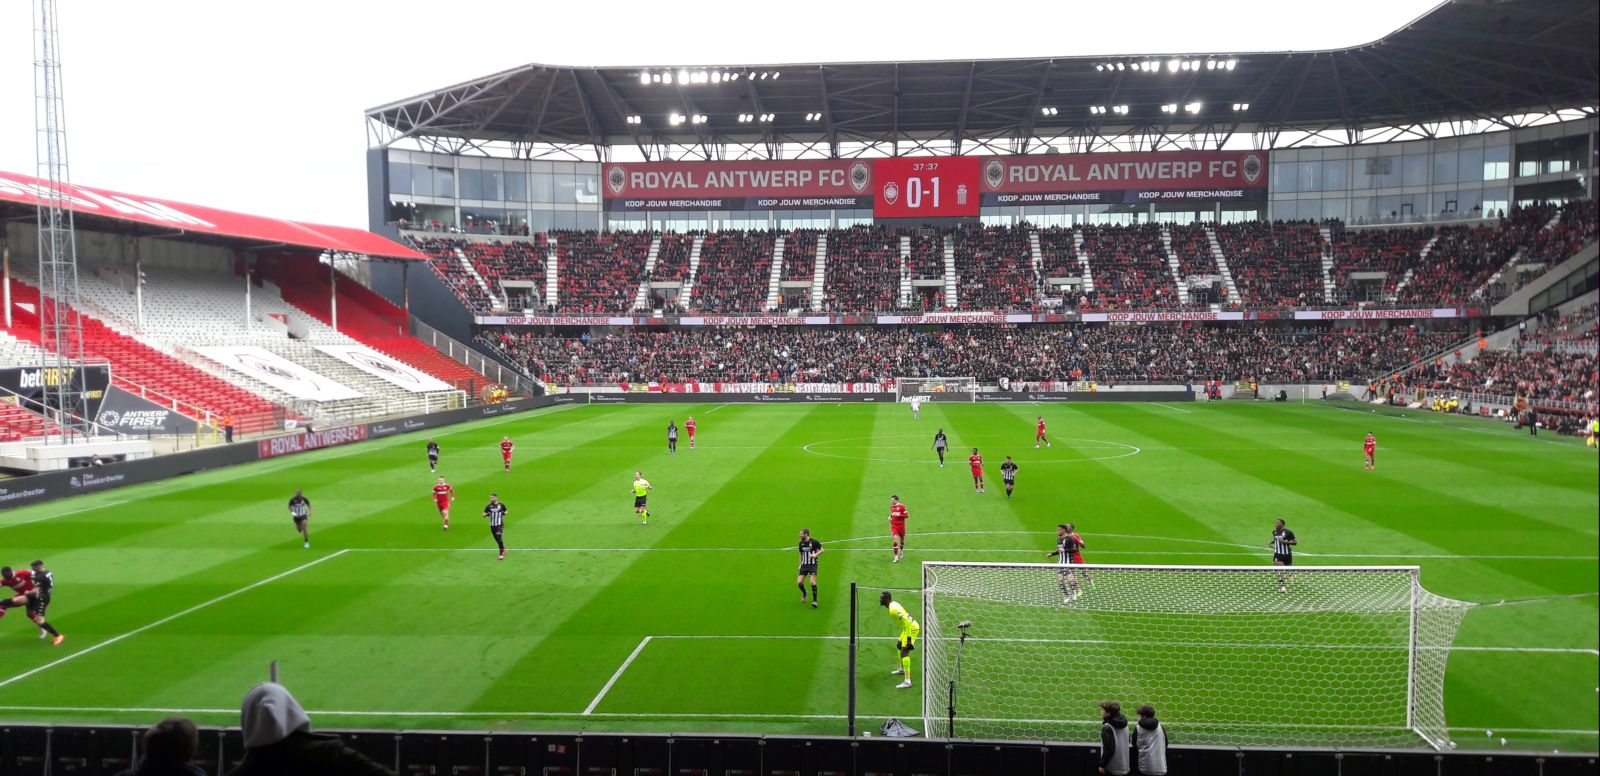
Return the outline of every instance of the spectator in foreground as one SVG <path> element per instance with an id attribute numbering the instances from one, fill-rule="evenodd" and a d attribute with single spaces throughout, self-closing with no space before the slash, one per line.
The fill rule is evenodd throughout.
<path id="1" fill-rule="evenodd" d="M 1102 714 L 1102 726 L 1100 734 L 1100 743 L 1101 749 L 1098 772 L 1115 776 L 1125 776 L 1130 771 L 1128 723 L 1121 711 L 1120 702 L 1106 700 L 1099 703 Z"/>
<path id="2" fill-rule="evenodd" d="M 192 721 L 183 717 L 167 717 L 149 728 L 141 736 L 141 747 L 143 755 L 132 769 L 123 771 L 117 776 L 204 776 L 204 772 L 192 762 L 198 748 L 199 738 L 198 730 Z"/>
<path id="3" fill-rule="evenodd" d="M 1156 717 L 1155 709 L 1149 704 L 1138 707 L 1138 723 L 1132 734 L 1132 748 L 1136 755 L 1137 772 L 1143 776 L 1164 776 L 1167 772 L 1167 760 L 1166 756 L 1167 740 L 1165 731 Z"/>
<path id="4" fill-rule="evenodd" d="M 330 776 L 394 776 L 393 772 L 342 743 L 337 736 L 310 732 L 310 720 L 300 705 L 282 685 L 268 682 L 257 685 L 244 697 L 241 710 L 241 723 L 246 753 L 239 765 L 229 772 L 229 776 L 276 776 L 280 774 L 316 774 Z"/>

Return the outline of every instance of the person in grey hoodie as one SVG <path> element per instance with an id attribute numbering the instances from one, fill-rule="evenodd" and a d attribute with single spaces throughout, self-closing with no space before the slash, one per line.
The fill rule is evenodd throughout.
<path id="1" fill-rule="evenodd" d="M 1107 700 L 1100 703 L 1102 718 L 1102 725 L 1100 736 L 1101 751 L 1098 772 L 1115 776 L 1126 776 L 1130 770 L 1129 753 L 1128 722 L 1122 714 L 1120 702 Z"/>
<path id="2" fill-rule="evenodd" d="M 316 774 L 330 776 L 395 776 L 392 772 L 342 743 L 337 736 L 311 733 L 309 717 L 289 692 L 278 683 L 258 684 L 247 693 L 241 706 L 241 725 L 244 739 L 245 757 L 227 776 L 277 776 L 281 774 Z"/>
<path id="3" fill-rule="evenodd" d="M 1132 748 L 1136 755 L 1136 765 L 1139 773 L 1143 776 L 1165 776 L 1167 772 L 1167 760 L 1166 756 L 1167 742 L 1166 732 L 1157 719 L 1155 709 L 1149 704 L 1139 706 L 1137 727 L 1132 733 Z"/>

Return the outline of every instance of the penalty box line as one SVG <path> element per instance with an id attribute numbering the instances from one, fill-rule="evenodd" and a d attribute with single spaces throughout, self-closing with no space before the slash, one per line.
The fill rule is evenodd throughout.
<path id="1" fill-rule="evenodd" d="M 346 554 L 351 550 L 341 550 L 234 590 L 135 629 L 99 642 L 81 650 L 0 681 L 0 689 L 62 664 L 76 659 L 209 607 Z"/>

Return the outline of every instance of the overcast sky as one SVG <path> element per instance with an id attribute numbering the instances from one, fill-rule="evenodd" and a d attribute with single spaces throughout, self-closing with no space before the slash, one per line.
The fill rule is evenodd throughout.
<path id="1" fill-rule="evenodd" d="M 1028 1 L 1000 6 L 965 3 L 807 0 L 795 3 L 710 0 L 687 2 L 496 0 L 445 2 L 341 0 L 58 0 L 72 179 L 78 183 L 259 214 L 353 226 L 366 226 L 363 109 L 529 62 L 569 65 L 751 65 L 814 61 L 855 61 L 1323 49 L 1365 43 L 1427 12 L 1438 0 L 1346 0 L 1337 4 L 1250 0 Z M 0 170 L 35 173 L 30 0 L 7 0 L 0 9 Z"/>

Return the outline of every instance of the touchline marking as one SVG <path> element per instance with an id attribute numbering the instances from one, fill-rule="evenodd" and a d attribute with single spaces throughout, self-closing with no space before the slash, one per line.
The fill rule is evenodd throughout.
<path id="1" fill-rule="evenodd" d="M 593 714 L 594 710 L 631 664 L 639 655 L 653 637 L 647 635 L 638 644 L 583 711 L 581 715 L 588 716 Z"/>
<path id="2" fill-rule="evenodd" d="M 725 403 L 717 406 L 709 410 L 704 414 L 708 415 L 726 407 L 731 406 L 731 403 Z"/>
<path id="3" fill-rule="evenodd" d="M 1172 406 L 1162 403 L 1152 403 L 1156 406 L 1162 407 L 1186 414 L 1194 414 L 1191 410 L 1184 409 Z"/>
<path id="4" fill-rule="evenodd" d="M 112 507 L 128 503 L 128 500 L 120 500 L 100 505 L 87 507 L 14 523 L 0 524 L 0 530 L 44 521 L 75 514 Z"/>
<path id="5" fill-rule="evenodd" d="M 19 674 L 0 682 L 0 687 L 4 687 L 61 664 L 94 652 L 100 649 L 168 623 L 192 613 L 232 598 L 254 589 L 346 554 L 350 550 L 340 550 L 334 553 L 309 562 L 209 600 L 139 628 L 111 638 L 38 667 Z"/>

